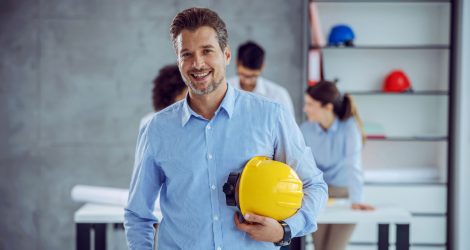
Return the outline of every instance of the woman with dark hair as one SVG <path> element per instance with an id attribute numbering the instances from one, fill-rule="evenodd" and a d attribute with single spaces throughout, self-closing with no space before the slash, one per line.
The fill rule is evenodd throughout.
<path id="1" fill-rule="evenodd" d="M 362 190 L 363 182 L 361 160 L 361 152 L 365 137 L 362 128 L 362 124 L 351 96 L 347 94 L 341 95 L 334 83 L 327 81 L 323 81 L 307 88 L 304 98 L 304 111 L 308 120 L 300 126 L 307 145 L 311 148 L 318 167 L 324 172 L 324 180 L 329 185 L 329 198 L 346 198 L 350 200 L 352 209 L 365 210 L 374 210 L 372 206 L 362 203 Z M 348 241 L 354 229 L 355 224 L 318 224 L 318 230 L 313 234 L 315 250 L 337 250 L 346 249 Z"/>
<path id="2" fill-rule="evenodd" d="M 158 76 L 153 80 L 152 99 L 153 109 L 157 112 L 184 98 L 187 92 L 187 86 L 183 80 L 177 65 L 172 63 L 171 65 L 167 65 L 160 69 Z M 144 117 L 141 120 L 139 128 L 141 128 L 149 121 L 150 121 L 154 114 L 154 112 L 148 114 Z"/>

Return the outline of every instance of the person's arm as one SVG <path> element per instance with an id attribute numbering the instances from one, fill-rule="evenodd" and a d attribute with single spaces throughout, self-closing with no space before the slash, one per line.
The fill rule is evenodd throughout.
<path id="1" fill-rule="evenodd" d="M 361 137 L 359 130 L 355 124 L 350 120 L 346 131 L 345 148 L 345 156 L 341 162 L 342 168 L 343 169 L 348 172 L 349 181 L 348 182 L 348 188 L 349 198 L 352 203 L 358 203 L 362 202 L 363 197 L 362 196 L 363 178 L 362 174 L 361 159 L 362 142 Z"/>
<path id="2" fill-rule="evenodd" d="M 371 206 L 363 203 L 363 176 L 361 156 L 362 146 L 362 139 L 360 131 L 353 119 L 352 119 L 348 124 L 346 132 L 345 147 L 345 156 L 340 163 L 345 171 L 347 171 L 348 177 L 348 188 L 349 198 L 351 202 L 353 209 L 367 210 L 371 210 L 374 208 Z"/>
<path id="3" fill-rule="evenodd" d="M 153 213 L 154 205 L 163 179 L 163 175 L 160 169 L 155 163 L 149 139 L 149 132 L 148 128 L 149 122 L 146 126 L 140 130 L 136 149 L 134 167 L 129 193 L 128 204 L 125 209 L 124 222 L 126 236 L 129 249 L 153 249 L 154 239 L 154 229 L 153 225 L 158 222 Z"/>
<path id="4" fill-rule="evenodd" d="M 323 174 L 317 167 L 310 149 L 306 146 L 299 128 L 295 122 L 294 117 L 287 112 L 286 108 L 281 104 L 276 105 L 278 111 L 273 122 L 275 128 L 271 131 L 274 139 L 274 148 L 275 146 L 274 160 L 284 162 L 293 168 L 297 173 L 302 181 L 304 196 L 302 202 L 302 206 L 295 214 L 284 221 L 289 226 L 291 233 L 291 237 L 298 237 L 315 231 L 317 227 L 316 222 L 316 217 L 325 204 L 328 197 L 327 192 L 327 186 L 323 179 Z M 241 222 L 236 213 L 234 216 L 234 223 L 239 230 L 246 232 L 248 236 L 257 241 L 278 242 L 282 239 L 284 233 L 281 224 L 275 219 L 254 214 L 246 214 L 244 215 L 247 222 Z"/>
<path id="5" fill-rule="evenodd" d="M 296 123 L 293 116 L 289 115 L 285 108 L 281 107 L 277 121 L 276 129 L 273 132 L 275 138 L 275 160 L 284 162 L 290 166 L 296 171 L 303 183 L 303 187 L 304 197 L 302 202 L 302 206 L 296 214 L 285 220 L 291 230 L 292 237 L 302 236 L 315 231 L 317 227 L 316 222 L 316 217 L 319 213 L 326 203 L 328 197 L 327 186 L 323 179 L 323 173 L 318 169 L 310 148 L 306 146 L 304 139 L 297 124 Z"/>

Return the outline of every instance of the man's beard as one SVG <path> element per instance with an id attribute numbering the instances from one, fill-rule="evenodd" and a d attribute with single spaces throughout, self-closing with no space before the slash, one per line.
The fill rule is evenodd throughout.
<path id="1" fill-rule="evenodd" d="M 222 84 L 223 80 L 223 78 L 218 81 L 214 81 L 209 84 L 206 89 L 201 90 L 197 89 L 197 87 L 194 83 L 189 80 L 188 81 L 188 85 L 192 91 L 194 93 L 198 95 L 206 95 L 213 92 Z"/>

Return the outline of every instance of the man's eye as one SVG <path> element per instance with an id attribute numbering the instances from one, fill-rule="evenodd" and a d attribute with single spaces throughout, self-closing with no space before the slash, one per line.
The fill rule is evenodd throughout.
<path id="1" fill-rule="evenodd" d="M 190 53 L 182 53 L 181 56 L 182 58 L 186 58 L 190 56 Z"/>
<path id="2" fill-rule="evenodd" d="M 212 50 L 206 49 L 208 50 L 204 50 L 204 54 L 208 54 L 212 52 Z"/>

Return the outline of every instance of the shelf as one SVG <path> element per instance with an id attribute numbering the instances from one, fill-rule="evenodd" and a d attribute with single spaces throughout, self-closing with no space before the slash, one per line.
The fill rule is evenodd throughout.
<path id="1" fill-rule="evenodd" d="M 360 45 L 351 47 L 339 46 L 316 46 L 310 45 L 310 49 L 334 50 L 447 50 L 451 48 L 447 45 Z"/>
<path id="2" fill-rule="evenodd" d="M 366 140 L 369 141 L 402 141 L 406 142 L 408 141 L 413 142 L 418 141 L 427 142 L 446 141 L 449 139 L 445 136 L 438 136 L 434 137 L 430 136 L 412 136 L 408 137 L 390 136 L 389 137 L 385 136 L 384 137 L 376 136 L 371 137 L 367 136 Z"/>
<path id="3" fill-rule="evenodd" d="M 390 93 L 377 90 L 375 91 L 345 91 L 345 93 L 346 93 L 357 96 L 358 95 L 375 95 L 394 96 L 398 96 L 402 95 L 405 96 L 424 95 L 441 95 L 446 96 L 448 95 L 448 91 L 435 90 L 423 91 L 404 92 L 400 93 Z"/>
<path id="4" fill-rule="evenodd" d="M 451 3 L 451 1 L 449 0 L 310 0 L 311 2 L 322 3 L 362 3 L 360 2 L 367 3 Z"/>
<path id="5" fill-rule="evenodd" d="M 337 86 L 341 93 L 347 93 L 354 97 L 367 137 L 361 156 L 363 166 L 364 196 L 373 203 L 382 204 L 404 200 L 403 204 L 414 216 L 427 216 L 416 219 L 420 222 L 431 219 L 435 224 L 426 224 L 425 226 L 439 226 L 438 239 L 427 237 L 419 242 L 418 246 L 445 246 L 445 232 L 449 227 L 444 223 L 449 214 L 446 198 L 449 184 L 452 180 L 452 152 L 450 147 L 452 139 L 448 133 L 453 124 L 452 113 L 453 96 L 452 63 L 455 59 L 453 35 L 456 6 L 452 0 L 311 0 L 317 9 L 312 8 L 314 14 L 307 26 L 310 32 L 305 41 L 309 50 L 304 53 L 308 56 L 307 65 L 307 76 L 317 80 L 319 71 L 325 79 L 332 80 L 338 79 Z M 356 33 L 355 46 L 314 46 L 316 40 L 328 40 L 330 34 L 335 25 L 346 24 Z M 411 81 L 414 92 L 388 93 L 382 91 L 383 82 L 390 71 L 399 69 L 405 71 Z M 323 39 L 318 39 L 317 33 L 323 34 Z M 414 197 L 426 197 L 425 202 Z M 316 56 L 321 53 L 321 60 Z"/>
<path id="6" fill-rule="evenodd" d="M 438 180 L 434 180 L 436 181 L 427 181 L 407 182 L 396 182 L 376 181 L 364 181 L 364 184 L 370 186 L 400 186 L 402 187 L 408 185 L 413 186 L 418 185 L 431 185 L 446 186 L 447 184 L 446 182 Z"/>
<path id="7" fill-rule="evenodd" d="M 439 176 L 439 171 L 437 167 L 427 168 L 414 168 L 410 166 L 406 168 L 394 169 L 390 167 L 382 169 L 364 169 L 364 182 L 368 184 L 396 184 L 431 184 L 442 183 L 443 181 Z"/>

